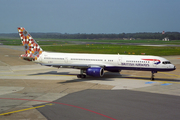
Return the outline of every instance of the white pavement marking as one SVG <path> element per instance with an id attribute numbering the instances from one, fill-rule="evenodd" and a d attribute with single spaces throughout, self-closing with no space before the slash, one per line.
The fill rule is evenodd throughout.
<path id="1" fill-rule="evenodd" d="M 11 66 L 0 66 L 0 73 L 13 73 L 13 72 L 10 67 Z"/>
<path id="2" fill-rule="evenodd" d="M 34 99 L 35 100 L 41 100 L 50 101 L 54 101 L 58 99 L 67 95 L 69 93 L 47 93 L 45 94 L 40 96 Z M 23 104 L 23 107 L 28 107 L 34 105 L 40 104 L 44 104 L 44 102 L 34 101 L 28 101 L 30 102 L 25 102 L 27 103 Z"/>
<path id="3" fill-rule="evenodd" d="M 19 91 L 24 89 L 24 87 L 10 87 L 6 86 L 8 87 L 4 86 L 2 87 L 1 85 L 0 90 L 0 95 L 1 95 L 7 94 Z"/>

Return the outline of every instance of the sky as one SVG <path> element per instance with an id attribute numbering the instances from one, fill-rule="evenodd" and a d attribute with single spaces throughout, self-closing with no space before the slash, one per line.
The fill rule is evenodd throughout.
<path id="1" fill-rule="evenodd" d="M 98 33 L 126 33 L 149 32 L 160 32 L 164 31 L 175 32 L 180 32 L 180 0 L 0 0 L 0 33 L 17 33 L 17 27 L 24 27 L 27 31 L 32 32 L 40 32 L 45 33 L 50 32 L 67 33 L 71 34 L 76 33 L 85 33 L 89 34 L 93 33 L 97 34 Z"/>

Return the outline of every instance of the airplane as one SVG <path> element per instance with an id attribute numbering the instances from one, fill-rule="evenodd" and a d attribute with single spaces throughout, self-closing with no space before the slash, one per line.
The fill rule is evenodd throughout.
<path id="1" fill-rule="evenodd" d="M 122 70 L 130 70 L 147 71 L 151 71 L 151 80 L 154 80 L 154 73 L 167 71 L 172 71 L 176 69 L 176 68 L 171 62 L 164 58 L 163 57 L 146 55 L 122 55 L 116 54 L 118 55 L 108 54 L 91 54 L 69 53 L 65 53 L 49 52 L 43 51 L 43 50 L 28 32 L 22 27 L 18 27 L 18 29 L 19 35 L 25 50 L 25 54 L 20 55 L 21 58 L 25 60 L 30 61 L 41 64 L 41 65 L 46 66 L 61 68 L 69 68 L 80 69 L 80 74 L 77 75 L 77 78 L 86 78 L 86 75 L 96 77 L 101 77 L 104 75 L 104 71 L 115 72 L 119 72 Z"/>

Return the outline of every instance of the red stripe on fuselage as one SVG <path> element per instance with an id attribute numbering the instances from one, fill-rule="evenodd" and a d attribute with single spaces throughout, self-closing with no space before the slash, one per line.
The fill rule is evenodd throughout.
<path id="1" fill-rule="evenodd" d="M 160 63 L 160 60 L 156 59 L 143 59 L 141 60 L 153 61 L 159 61 Z"/>

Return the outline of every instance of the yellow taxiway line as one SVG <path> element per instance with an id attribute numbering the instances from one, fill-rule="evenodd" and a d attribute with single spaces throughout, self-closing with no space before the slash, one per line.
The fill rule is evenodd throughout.
<path id="1" fill-rule="evenodd" d="M 173 74 L 161 72 L 158 73 L 160 73 L 169 75 L 173 76 L 180 77 L 180 75 Z"/>
<path id="2" fill-rule="evenodd" d="M 48 104 L 47 104 L 35 107 L 28 108 L 15 111 L 13 111 L 5 113 L 0 114 L 0 116 L 13 114 L 14 113 L 25 111 L 38 108 L 44 107 L 48 105 L 52 105 L 54 104 L 50 103 Z"/>
<path id="3" fill-rule="evenodd" d="M 9 74 L 0 74 L 0 76 L 26 76 L 30 77 L 37 76 L 77 76 L 75 75 L 60 75 L 62 74 L 56 75 L 47 75 L 49 74 L 43 75 L 24 75 L 20 74 L 22 75 L 18 74 L 13 74 L 15 75 Z"/>

